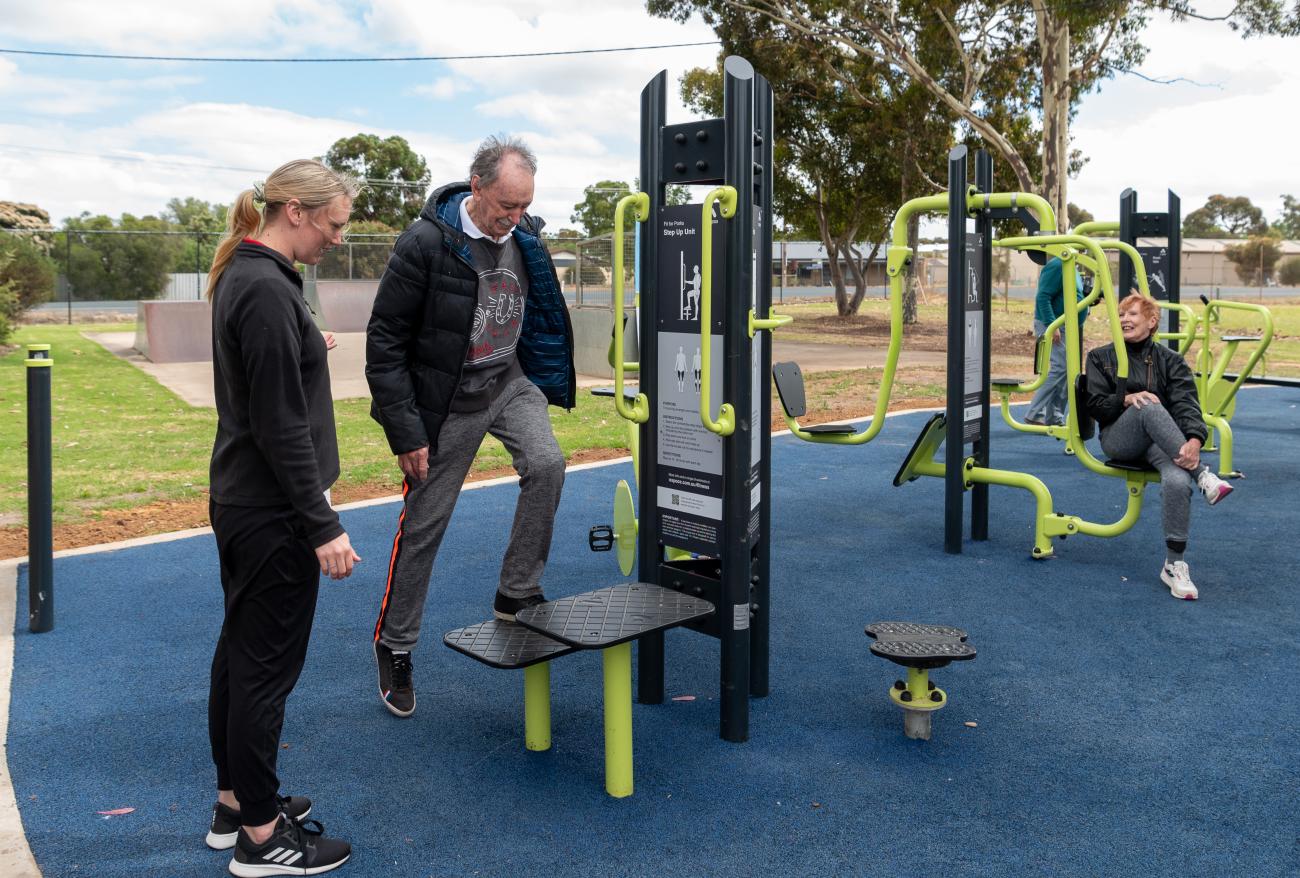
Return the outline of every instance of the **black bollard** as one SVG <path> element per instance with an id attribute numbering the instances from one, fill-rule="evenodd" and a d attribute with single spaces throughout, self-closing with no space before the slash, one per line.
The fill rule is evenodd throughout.
<path id="1" fill-rule="evenodd" d="M 34 634 L 52 631 L 54 616 L 53 595 L 52 486 L 52 470 L 51 359 L 49 345 L 28 345 L 27 378 L 28 527 L 29 630 Z"/>

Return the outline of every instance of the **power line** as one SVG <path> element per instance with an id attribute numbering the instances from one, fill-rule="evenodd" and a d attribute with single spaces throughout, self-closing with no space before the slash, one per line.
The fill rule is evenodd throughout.
<path id="1" fill-rule="evenodd" d="M 719 45 L 719 40 L 699 42 L 591 49 L 516 53 L 431 56 L 359 57 L 297 58 L 163 56 L 68 52 L 45 50 L 26 50 L 0 47 L 0 54 L 87 59 L 211 63 L 362 63 L 490 60 L 566 56 L 641 51 Z"/>

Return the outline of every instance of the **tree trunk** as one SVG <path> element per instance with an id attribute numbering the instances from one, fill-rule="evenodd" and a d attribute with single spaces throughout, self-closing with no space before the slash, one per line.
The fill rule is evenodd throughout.
<path id="1" fill-rule="evenodd" d="M 848 248 L 850 269 L 853 275 L 856 288 L 855 293 L 850 303 L 850 314 L 856 314 L 860 308 L 861 304 L 865 297 L 868 286 L 867 278 L 870 264 L 875 258 L 881 247 L 880 238 L 877 238 L 864 262 L 851 244 Z"/>
<path id="2" fill-rule="evenodd" d="M 907 268 L 903 286 L 903 294 L 902 309 L 904 326 L 918 323 L 916 273 L 919 260 L 919 256 L 916 251 L 919 237 L 919 218 L 914 214 L 908 223 L 908 245 L 914 255 Z M 900 203 L 904 204 L 911 199 L 915 176 L 914 145 L 909 137 L 904 143 L 900 191 Z"/>
<path id="3" fill-rule="evenodd" d="M 826 249 L 837 312 L 838 316 L 845 317 L 852 313 L 849 308 L 849 303 L 843 269 L 840 262 L 841 246 L 839 241 L 834 238 L 822 241 Z"/>
<path id="4" fill-rule="evenodd" d="M 1065 20 L 1046 8 L 1045 4 L 1035 3 L 1035 12 L 1039 38 L 1042 85 L 1043 118 L 1042 141 L 1042 194 L 1054 211 L 1059 230 L 1068 230 L 1067 199 L 1068 137 L 1070 97 L 1069 25 Z"/>

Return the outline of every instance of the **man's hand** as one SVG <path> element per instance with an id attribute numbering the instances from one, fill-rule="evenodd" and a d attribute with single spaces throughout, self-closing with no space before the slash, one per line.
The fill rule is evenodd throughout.
<path id="1" fill-rule="evenodd" d="M 405 476 L 415 482 L 423 481 L 428 476 L 428 445 L 418 449 L 398 455 L 398 465 Z"/>
<path id="2" fill-rule="evenodd" d="M 1202 446 L 1199 438 L 1194 437 L 1187 440 L 1180 449 L 1178 454 L 1174 459 L 1175 464 L 1189 471 L 1194 471 L 1199 468 L 1199 452 Z"/>
<path id="3" fill-rule="evenodd" d="M 337 345 L 337 341 L 335 336 L 332 332 L 326 331 L 322 331 L 323 337 L 327 350 L 333 350 Z"/>
<path id="4" fill-rule="evenodd" d="M 1134 393 L 1126 394 L 1124 398 L 1124 403 L 1125 407 L 1132 406 L 1139 409 L 1149 405 L 1160 405 L 1160 400 L 1157 395 L 1149 391 L 1142 391 Z"/>
<path id="5" fill-rule="evenodd" d="M 352 573 L 354 565 L 362 560 L 355 552 L 351 546 L 349 537 L 346 533 L 342 533 L 331 541 L 318 547 L 314 550 L 319 562 L 321 573 L 335 580 L 346 578 Z"/>
<path id="6" fill-rule="evenodd" d="M 1052 344 L 1056 346 L 1062 345 L 1065 343 L 1063 330 L 1060 330 L 1052 335 Z"/>

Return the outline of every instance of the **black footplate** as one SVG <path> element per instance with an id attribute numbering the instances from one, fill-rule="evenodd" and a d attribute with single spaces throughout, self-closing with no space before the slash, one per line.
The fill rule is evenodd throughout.
<path id="1" fill-rule="evenodd" d="M 452 649 L 495 668 L 504 669 L 520 669 L 575 652 L 575 648 L 519 625 L 494 619 L 448 632 L 444 636 L 444 643 Z"/>
<path id="2" fill-rule="evenodd" d="M 874 639 L 870 646 L 872 653 L 901 665 L 921 669 L 931 669 L 945 666 L 953 661 L 974 659 L 977 655 L 974 647 L 965 642 L 968 635 L 964 630 L 949 626 L 892 621 L 871 623 L 865 627 L 866 634 Z"/>
<path id="3" fill-rule="evenodd" d="M 629 583 L 552 601 L 521 610 L 517 615 L 518 622 L 548 637 L 581 649 L 602 649 L 702 618 L 714 613 L 714 606 L 707 601 L 649 583 Z"/>

